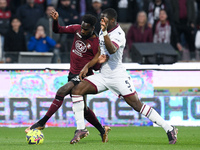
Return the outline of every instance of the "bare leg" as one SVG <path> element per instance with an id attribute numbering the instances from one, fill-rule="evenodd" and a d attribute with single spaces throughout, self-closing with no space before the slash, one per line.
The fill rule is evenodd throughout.
<path id="1" fill-rule="evenodd" d="M 56 94 L 55 98 L 52 103 L 47 112 L 45 116 L 38 121 L 38 122 L 34 124 L 30 127 L 25 130 L 26 134 L 31 129 L 35 129 L 35 128 L 40 130 L 44 129 L 46 123 L 53 114 L 59 109 L 63 102 L 64 97 L 69 94 L 71 90 L 74 86 L 74 83 L 70 81 L 71 82 L 69 82 L 63 86 L 59 88 Z"/>
<path id="2" fill-rule="evenodd" d="M 154 109 L 147 105 L 142 103 L 141 102 L 138 97 L 136 92 L 136 94 L 128 97 L 125 97 L 125 101 L 135 110 L 138 112 L 139 112 L 144 115 L 148 118 L 153 122 L 162 127 L 163 127 L 163 128 L 166 132 L 169 131 L 173 130 L 173 127 L 167 124 L 167 123 Z"/>
<path id="3" fill-rule="evenodd" d="M 153 122 L 162 127 L 166 132 L 169 140 L 169 144 L 175 144 L 177 140 L 177 137 L 178 129 L 168 124 L 154 109 L 147 105 L 142 103 L 141 102 L 138 97 L 136 92 L 136 94 L 128 97 L 125 97 L 125 101 L 135 110 L 138 112 L 139 112 L 144 115 L 148 118 Z"/>
<path id="4" fill-rule="evenodd" d="M 86 115 L 85 116 L 85 119 L 97 128 L 101 134 L 102 142 L 108 142 L 108 132 L 110 131 L 110 127 L 106 126 L 103 128 L 101 124 L 99 122 L 92 110 L 87 107 L 86 106 L 86 99 L 82 99 L 84 98 L 80 95 L 91 94 L 96 93 L 96 90 L 93 85 L 86 81 L 83 81 L 72 90 L 72 97 L 73 107 L 72 107 L 74 112 L 77 125 L 77 129 L 75 132 L 74 138 L 70 141 L 70 145 L 71 144 L 77 143 L 81 138 L 86 137 L 89 133 L 85 127 L 84 119 L 83 115 Z M 85 102 L 85 114 L 84 114 L 84 104 Z"/>
<path id="5" fill-rule="evenodd" d="M 84 116 L 84 100 L 82 95 L 86 95 L 89 90 L 94 92 L 95 94 L 95 89 L 89 82 L 85 81 L 81 82 L 77 85 L 77 86 L 72 89 L 72 98 L 73 106 L 72 108 L 74 112 L 77 125 L 77 130 L 85 129 Z"/>

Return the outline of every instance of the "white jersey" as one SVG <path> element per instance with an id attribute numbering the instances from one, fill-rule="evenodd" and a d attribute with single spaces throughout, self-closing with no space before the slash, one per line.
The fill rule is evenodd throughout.
<path id="1" fill-rule="evenodd" d="M 104 40 L 103 33 L 104 32 L 100 31 L 99 37 L 101 53 L 102 54 L 110 55 L 108 61 L 103 64 L 101 68 L 100 73 L 98 74 L 91 75 L 83 79 L 87 80 L 95 87 L 96 93 L 104 91 L 109 89 L 110 90 L 118 96 L 122 96 L 125 97 L 133 95 L 136 93 L 135 88 L 131 79 L 122 63 L 122 59 L 123 51 L 124 50 L 126 41 L 124 32 L 118 24 L 115 28 L 108 32 L 108 36 L 109 36 L 112 42 L 118 49 L 114 54 L 109 54 L 105 46 Z"/>
<path id="2" fill-rule="evenodd" d="M 100 71 L 103 76 L 107 78 L 118 77 L 122 77 L 126 75 L 127 75 L 126 70 L 122 63 L 122 57 L 125 46 L 126 40 L 124 31 L 123 31 L 119 25 L 118 25 L 110 31 L 108 32 L 108 36 L 109 36 L 112 42 L 118 49 L 114 54 L 109 54 L 108 50 L 106 49 L 104 39 L 102 30 L 100 31 L 99 36 L 99 40 L 101 52 L 101 54 L 105 54 L 109 56 L 109 57 L 108 61 L 103 64 Z"/>

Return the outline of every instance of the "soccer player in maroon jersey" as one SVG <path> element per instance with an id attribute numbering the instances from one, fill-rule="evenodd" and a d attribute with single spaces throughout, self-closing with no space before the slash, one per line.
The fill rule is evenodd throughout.
<path id="1" fill-rule="evenodd" d="M 83 16 L 81 25 L 77 25 L 61 26 L 58 23 L 58 19 L 59 15 L 57 11 L 53 10 L 52 9 L 51 16 L 53 19 L 53 31 L 56 33 L 67 33 L 74 34 L 74 39 L 71 50 L 70 57 L 70 69 L 68 77 L 68 83 L 58 89 L 55 98 L 52 103 L 45 116 L 37 122 L 25 130 L 26 134 L 30 129 L 37 129 L 41 130 L 45 128 L 45 125 L 48 120 L 59 108 L 62 104 L 65 96 L 71 93 L 72 88 L 76 86 L 80 82 L 79 75 L 80 72 L 87 63 L 94 58 L 95 55 L 99 57 L 100 50 L 98 49 L 99 45 L 99 41 L 98 37 L 94 32 L 95 26 L 97 19 L 92 15 L 87 15 Z M 86 120 L 99 130 L 102 140 L 102 142 L 108 142 L 107 137 L 109 130 L 110 132 L 110 127 L 106 126 L 102 127 L 102 126 L 96 117 L 93 111 L 83 102 L 74 102 L 73 100 L 73 105 L 72 110 L 77 109 L 81 105 L 85 105 L 84 109 L 74 115 L 78 117 L 84 111 L 84 116 Z M 76 143 L 81 139 L 87 136 L 90 132 L 86 129 L 83 129 L 80 125 L 75 132 L 75 136 L 77 136 L 76 140 L 69 143 L 73 144 Z M 90 68 L 87 75 L 92 75 L 93 73 L 92 69 L 98 70 L 100 67 L 100 63 L 106 62 L 106 56 L 100 56 L 99 59 L 99 64 L 98 64 L 92 68 Z"/>

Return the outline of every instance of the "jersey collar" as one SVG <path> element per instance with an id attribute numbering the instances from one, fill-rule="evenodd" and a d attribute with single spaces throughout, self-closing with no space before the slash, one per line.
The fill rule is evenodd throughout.
<path id="1" fill-rule="evenodd" d="M 117 25 L 115 27 L 108 31 L 108 33 L 109 33 L 116 29 L 119 25 L 117 22 Z"/>

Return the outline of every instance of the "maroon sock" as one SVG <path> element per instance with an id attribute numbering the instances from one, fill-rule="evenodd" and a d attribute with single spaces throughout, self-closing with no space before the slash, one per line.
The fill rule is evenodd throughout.
<path id="1" fill-rule="evenodd" d="M 86 107 L 88 108 L 84 110 L 84 118 L 91 124 L 96 128 L 97 128 L 97 131 L 98 129 L 100 133 L 103 134 L 105 133 L 105 130 L 104 129 L 98 120 L 96 116 L 92 110 L 88 107 Z"/>
<path id="2" fill-rule="evenodd" d="M 63 102 L 64 97 L 62 96 L 56 95 L 56 96 L 47 112 L 45 116 L 38 121 L 38 123 L 42 126 L 44 126 L 50 117 L 59 109 Z"/>
<path id="3" fill-rule="evenodd" d="M 51 105 L 46 114 L 46 116 L 50 117 L 59 109 L 63 102 L 64 97 L 56 95 L 56 97 L 53 101 Z"/>

